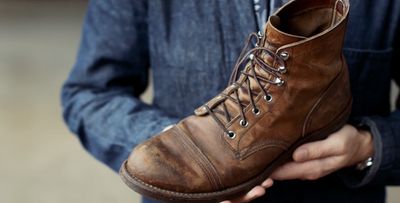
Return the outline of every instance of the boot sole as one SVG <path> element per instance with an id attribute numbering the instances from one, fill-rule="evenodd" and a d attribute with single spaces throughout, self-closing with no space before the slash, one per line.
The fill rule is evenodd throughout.
<path id="1" fill-rule="evenodd" d="M 335 120 L 335 124 L 328 128 L 313 133 L 302 139 L 300 139 L 285 152 L 279 156 L 261 173 L 254 178 L 247 181 L 239 185 L 219 191 L 203 193 L 184 193 L 167 190 L 146 183 L 129 173 L 127 169 L 127 164 L 125 160 L 120 170 L 120 175 L 123 181 L 133 190 L 145 196 L 165 202 L 219 202 L 224 200 L 233 199 L 244 194 L 254 187 L 261 184 L 265 180 L 266 180 L 275 169 L 287 162 L 291 161 L 294 150 L 301 145 L 305 143 L 316 141 L 324 139 L 341 128 L 346 123 L 351 111 L 351 100 L 350 103 L 343 112 L 342 116 Z"/>

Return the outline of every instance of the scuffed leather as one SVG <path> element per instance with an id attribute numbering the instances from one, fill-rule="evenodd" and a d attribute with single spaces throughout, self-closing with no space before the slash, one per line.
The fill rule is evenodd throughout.
<path id="1" fill-rule="evenodd" d="M 280 77 L 286 82 L 283 86 L 272 85 L 268 84 L 263 87 L 273 96 L 272 102 L 266 102 L 260 92 L 255 99 L 256 105 L 261 111 L 260 115 L 253 114 L 249 104 L 244 110 L 249 124 L 246 128 L 239 125 L 238 106 L 229 101 L 225 101 L 219 95 L 207 104 L 212 107 L 224 102 L 234 117 L 229 123 L 225 123 L 226 128 L 236 133 L 236 137 L 232 139 L 228 138 L 225 133 L 205 109 L 200 108 L 195 111 L 195 115 L 189 116 L 170 129 L 136 147 L 130 155 L 127 164 L 130 173 L 135 177 L 146 183 L 156 187 L 172 191 L 189 193 L 210 192 L 217 191 L 232 187 L 245 182 L 258 175 L 293 144 L 300 139 L 317 131 L 323 131 L 332 127 L 336 121 L 346 119 L 345 111 L 351 104 L 351 98 L 347 66 L 342 53 L 342 48 L 349 6 L 348 0 L 339 1 L 329 0 L 297 0 L 289 3 L 280 9 L 272 16 L 267 24 L 264 37 L 261 46 L 267 47 L 278 55 L 284 51 L 289 54 L 289 58 L 285 61 L 287 72 Z M 241 100 L 248 102 L 248 93 L 242 89 L 239 93 Z M 265 55 L 264 60 L 273 65 L 277 65 L 271 57 Z M 221 94 L 230 94 L 234 87 L 230 86 Z M 260 69 L 256 69 L 259 75 L 266 74 Z"/>

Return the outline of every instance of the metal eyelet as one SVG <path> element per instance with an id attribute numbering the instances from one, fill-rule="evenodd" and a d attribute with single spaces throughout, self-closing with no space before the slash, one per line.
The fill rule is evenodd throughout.
<path id="1" fill-rule="evenodd" d="M 247 127 L 249 123 L 248 122 L 248 121 L 241 119 L 240 122 L 239 122 L 242 127 Z"/>
<path id="2" fill-rule="evenodd" d="M 281 58 L 282 59 L 286 61 L 289 57 L 289 53 L 286 51 L 282 51 L 279 55 Z"/>
<path id="3" fill-rule="evenodd" d="M 251 60 L 254 60 L 254 56 L 255 58 L 254 54 L 251 54 L 247 57 Z"/>
<path id="4" fill-rule="evenodd" d="M 262 112 L 257 108 L 253 108 L 252 110 L 253 114 L 255 114 L 257 116 Z"/>
<path id="5" fill-rule="evenodd" d="M 284 81 L 280 78 L 276 78 L 275 80 L 275 84 L 279 85 L 277 86 L 282 86 L 284 83 Z"/>
<path id="6" fill-rule="evenodd" d="M 235 132 L 231 131 L 229 131 L 227 135 L 229 137 L 227 138 L 234 139 L 236 136 Z"/>
<path id="7" fill-rule="evenodd" d="M 273 98 L 272 95 L 268 94 L 263 97 L 265 101 L 266 100 L 267 102 L 271 102 Z"/>
<path id="8" fill-rule="evenodd" d="M 258 31 L 257 34 L 258 38 L 261 39 L 262 39 L 263 35 L 261 31 Z"/>
<path id="9" fill-rule="evenodd" d="M 278 71 L 282 74 L 286 73 L 287 71 L 286 67 L 284 66 L 279 66 Z"/>

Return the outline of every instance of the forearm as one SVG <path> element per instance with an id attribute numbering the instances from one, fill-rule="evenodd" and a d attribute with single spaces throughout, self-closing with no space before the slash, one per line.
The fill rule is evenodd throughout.
<path id="1" fill-rule="evenodd" d="M 77 135 L 84 146 L 89 151 L 97 158 L 115 170 L 117 170 L 132 148 L 155 134 L 167 125 L 175 122 L 175 120 L 161 111 L 140 101 L 138 97 L 146 88 L 148 81 L 149 58 L 148 54 L 147 13 L 147 1 L 143 0 L 130 1 L 126 0 L 96 1 L 90 1 L 83 28 L 83 33 L 77 60 L 62 90 L 62 100 L 64 111 L 64 117 L 71 131 Z"/>
<path id="2" fill-rule="evenodd" d="M 160 110 L 145 104 L 133 96 L 126 93 L 110 91 L 104 92 L 98 92 L 91 89 L 82 89 L 78 87 L 65 86 L 63 90 L 63 95 L 64 117 L 71 131 L 78 136 L 82 144 L 91 154 L 117 172 L 124 159 L 126 159 L 133 147 L 161 131 L 166 126 L 175 123 L 177 119 L 167 115 Z"/>

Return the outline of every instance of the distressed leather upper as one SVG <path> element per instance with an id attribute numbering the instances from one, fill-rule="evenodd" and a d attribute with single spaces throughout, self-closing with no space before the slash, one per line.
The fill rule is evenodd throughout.
<path id="1" fill-rule="evenodd" d="M 235 91 L 235 87 L 230 86 L 224 91 L 205 105 L 211 110 L 224 103 L 233 118 L 227 122 L 221 115 L 216 116 L 224 125 L 226 129 L 235 133 L 235 138 L 230 138 L 212 115 L 202 107 L 196 110 L 196 114 L 186 118 L 170 129 L 136 147 L 130 155 L 127 164 L 130 173 L 141 181 L 157 187 L 173 191 L 190 193 L 219 191 L 243 183 L 258 175 L 293 144 L 298 140 L 315 132 L 330 128 L 336 122 L 347 118 L 345 113 L 351 104 L 351 98 L 347 66 L 342 53 L 342 48 L 349 6 L 348 1 L 320 0 L 299 0 L 288 3 L 269 19 L 264 36 L 258 46 L 266 47 L 278 56 L 285 52 L 289 56 L 283 60 L 287 71 L 278 75 L 285 83 L 279 86 L 265 82 L 262 87 L 272 96 L 272 101 L 265 101 L 262 92 L 255 84 L 255 79 L 249 78 L 252 90 L 258 94 L 252 96 L 261 113 L 256 115 L 249 104 L 250 94 L 244 87 L 237 89 L 240 100 L 248 105 L 243 107 L 248 124 L 245 128 L 240 123 L 241 116 L 237 104 L 223 97 Z M 277 67 L 276 59 L 267 54 L 259 56 L 269 65 Z M 273 80 L 275 77 L 256 66 L 256 74 Z M 245 87 L 246 77 L 241 75 L 236 83 Z"/>

